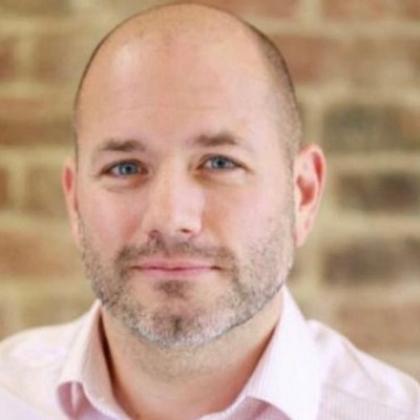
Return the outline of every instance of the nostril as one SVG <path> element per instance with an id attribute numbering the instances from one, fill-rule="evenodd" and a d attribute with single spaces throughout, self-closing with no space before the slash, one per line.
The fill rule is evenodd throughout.
<path id="1" fill-rule="evenodd" d="M 185 234 L 189 234 L 193 231 L 192 230 L 187 228 L 184 228 L 180 229 L 180 232 Z"/>

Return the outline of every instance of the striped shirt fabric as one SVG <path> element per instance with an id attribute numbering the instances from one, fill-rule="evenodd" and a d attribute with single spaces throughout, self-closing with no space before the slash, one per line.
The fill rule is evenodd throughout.
<path id="1" fill-rule="evenodd" d="M 202 420 L 420 420 L 420 386 L 414 379 L 356 349 L 346 338 L 319 322 L 305 320 L 289 291 L 285 287 L 283 313 L 269 344 L 247 383 L 231 406 L 222 412 L 207 414 Z M 74 322 L 65 325 L 40 328 L 23 332 L 0 343 L 0 417 L 9 420 L 74 419 L 87 420 L 128 419 L 114 398 L 103 350 L 100 322 L 101 312 L 99 303 L 95 302 L 89 312 Z"/>

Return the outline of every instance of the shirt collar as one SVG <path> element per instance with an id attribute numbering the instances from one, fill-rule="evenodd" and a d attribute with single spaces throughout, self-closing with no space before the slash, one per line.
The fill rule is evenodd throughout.
<path id="1" fill-rule="evenodd" d="M 275 407 L 291 419 L 308 420 L 316 420 L 321 390 L 321 383 L 318 353 L 315 343 L 309 332 L 306 322 L 286 286 L 283 291 L 283 306 L 281 318 L 274 332 L 271 340 L 245 388 L 242 395 L 264 401 Z"/>
<path id="2" fill-rule="evenodd" d="M 57 397 L 60 404 L 65 413 L 70 416 L 76 415 L 89 404 L 97 410 L 110 417 L 119 418 L 125 417 L 118 407 L 113 396 L 109 372 L 104 352 L 104 348 L 101 319 L 100 302 L 96 301 L 87 314 L 80 319 L 80 328 L 75 337 L 66 359 L 58 382 Z"/>
<path id="3" fill-rule="evenodd" d="M 268 403 L 292 419 L 311 420 L 316 419 L 320 396 L 320 375 L 317 349 L 307 327 L 306 322 L 287 288 L 283 289 L 283 305 L 281 318 L 268 345 L 247 384 L 235 402 L 239 403 L 247 397 Z M 86 404 L 90 404 L 109 417 L 123 418 L 127 417 L 118 407 L 113 396 L 107 363 L 105 359 L 100 316 L 100 303 L 96 302 L 81 321 L 81 328 L 76 335 L 67 357 L 58 383 L 57 392 L 58 401 L 66 414 L 74 417 Z"/>

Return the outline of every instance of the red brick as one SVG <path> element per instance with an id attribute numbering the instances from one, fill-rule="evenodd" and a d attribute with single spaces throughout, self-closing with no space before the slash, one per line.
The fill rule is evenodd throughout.
<path id="1" fill-rule="evenodd" d="M 353 84 L 361 87 L 366 86 L 370 87 L 375 86 L 379 88 L 401 86 L 418 86 L 420 83 L 420 38 L 416 37 L 376 38 L 355 37 L 351 42 L 348 52 L 348 56 L 343 64 L 343 77 Z"/>
<path id="2" fill-rule="evenodd" d="M 401 0 L 397 1 L 389 0 L 323 0 L 321 6 L 324 14 L 330 18 L 344 20 L 368 20 L 395 19 L 401 18 L 414 19 L 420 17 L 420 3 L 416 0 Z"/>
<path id="3" fill-rule="evenodd" d="M 412 143 L 417 141 L 417 144 L 420 144 L 420 107 L 415 108 L 413 107 L 411 108 L 405 107 L 400 109 L 398 117 L 399 121 L 399 125 L 401 132 L 401 136 L 406 139 L 412 138 Z"/>
<path id="4" fill-rule="evenodd" d="M 66 0 L 18 0 L 20 1 L 12 0 L 2 0 L 1 4 L 1 8 L 4 13 L 11 13 L 19 15 L 43 15 L 41 16 L 69 13 L 67 12 L 71 11 L 70 1 Z"/>
<path id="5" fill-rule="evenodd" d="M 416 215 L 420 213 L 420 173 L 416 175 L 409 173 L 383 173 L 377 174 L 373 173 L 365 174 L 360 174 L 356 173 L 352 174 L 339 175 L 335 181 L 337 187 L 334 194 L 339 205 L 345 208 L 365 212 L 394 213 L 400 215 Z"/>
<path id="6" fill-rule="evenodd" d="M 54 144 L 71 144 L 73 135 L 71 125 L 70 118 L 52 118 L 34 119 L 30 116 L 23 115 L 18 119 L 9 119 L 4 116 L 0 116 L 0 145 L 16 146 Z"/>
<path id="7" fill-rule="evenodd" d="M 290 18 L 296 16 L 301 0 L 266 0 L 262 2 L 251 0 L 196 0 L 190 3 L 201 4 L 216 7 L 244 17 L 254 16 L 276 18 Z M 101 5 L 109 10 L 116 16 L 121 15 L 129 16 L 143 10 L 147 10 L 152 6 L 158 6 L 168 4 L 186 3 L 184 0 L 177 0 L 173 1 L 163 0 L 154 0 L 153 5 L 149 2 L 134 2 L 131 0 L 120 0 L 117 2 L 113 0 L 102 0 Z M 91 6 L 85 4 L 89 11 L 96 11 L 97 9 L 94 4 Z"/>
<path id="8" fill-rule="evenodd" d="M 420 108 L 414 107 L 391 105 L 369 105 L 346 103 L 348 104 L 333 104 L 326 112 L 324 118 L 323 138 L 322 140 L 326 150 L 333 152 L 372 152 L 378 150 L 399 150 L 416 151 L 420 149 Z"/>
<path id="9" fill-rule="evenodd" d="M 25 179 L 25 195 L 24 199 L 23 210 L 35 216 L 51 217 L 56 218 L 66 218 L 66 213 L 63 194 L 60 181 L 61 175 L 61 167 L 37 167 L 29 167 L 26 172 Z"/>
<path id="10" fill-rule="evenodd" d="M 335 314 L 338 328 L 357 345 L 364 349 L 369 351 L 376 350 L 399 351 L 410 350 L 416 350 L 420 351 L 420 328 L 417 329 L 420 317 L 420 302 L 415 300 L 393 304 L 381 302 L 380 300 L 359 303 L 350 297 L 348 303 L 342 303 L 338 308 Z"/>
<path id="11" fill-rule="evenodd" d="M 8 184 L 8 175 L 7 171 L 3 168 L 0 168 L 0 209 L 1 209 L 7 206 L 8 201 L 9 197 Z"/>
<path id="12" fill-rule="evenodd" d="M 62 109 L 68 109 L 69 104 L 69 100 L 64 97 L 58 98 L 56 94 L 52 95 L 43 94 L 42 96 L 2 96 L 0 99 L 0 118 L 8 117 L 9 118 L 46 118 L 59 108 Z"/>
<path id="13" fill-rule="evenodd" d="M 14 333 L 17 329 L 18 325 L 16 321 L 16 306 L 15 302 L 11 302 L 10 296 L 5 296 L 2 294 L 0 302 L 0 340 Z"/>
<path id="14" fill-rule="evenodd" d="M 202 4 L 217 7 L 228 11 L 240 16 L 264 16 L 274 18 L 289 18 L 297 14 L 296 13 L 299 5 L 299 0 L 285 0 L 281 1 L 275 0 L 267 0 L 263 2 L 252 0 L 198 0 L 193 3 Z"/>
<path id="15" fill-rule="evenodd" d="M 405 0 L 403 3 L 405 8 L 407 18 L 416 19 L 420 18 L 420 2 L 417 0 Z M 420 370 L 419 372 L 419 377 L 420 375 Z"/>
<path id="16" fill-rule="evenodd" d="M 70 142 L 72 137 L 71 120 L 70 114 L 72 106 L 73 94 L 42 93 L 39 95 L 21 95 L 17 96 L 5 95 L 0 98 L 0 144 L 15 145 L 50 144 Z"/>
<path id="17" fill-rule="evenodd" d="M 4 38 L 0 40 L 0 83 L 8 81 L 15 75 L 17 71 L 16 62 L 16 41 L 11 38 Z"/>
<path id="18" fill-rule="evenodd" d="M 41 294 L 37 296 L 32 295 L 30 299 L 25 300 L 21 305 L 19 315 L 22 329 L 46 325 L 56 324 L 70 321 L 83 314 L 88 309 L 91 304 L 92 300 L 91 296 L 82 297 L 71 294 L 49 292 L 48 294 Z"/>
<path id="19" fill-rule="evenodd" d="M 295 83 L 322 83 L 329 82 L 335 79 L 343 77 L 343 70 L 345 58 L 346 46 L 336 40 L 318 36 L 307 36 L 275 35 L 271 37 L 283 54 L 288 64 L 293 79 Z"/>
<path id="20" fill-rule="evenodd" d="M 386 285 L 398 283 L 419 281 L 420 275 L 420 239 L 414 236 L 398 239 L 386 240 L 382 238 L 351 239 L 351 238 L 344 239 L 342 244 L 335 243 L 326 247 L 322 256 L 323 264 L 323 279 L 328 285 L 341 286 L 364 286 L 375 283 Z"/>
<path id="21" fill-rule="evenodd" d="M 78 256 L 70 238 L 70 233 L 69 236 L 52 233 L 47 222 L 37 231 L 32 231 L 1 229 L 0 234 L 0 279 L 9 276 L 17 280 L 20 278 L 36 278 L 57 279 L 58 282 L 65 276 L 80 276 L 80 265 Z"/>
<path id="22" fill-rule="evenodd" d="M 420 38 L 411 37 L 379 38 L 356 36 L 344 37 L 340 39 L 334 39 L 323 36 L 308 36 L 272 35 L 273 39 L 283 53 L 289 66 L 294 80 L 299 84 L 307 84 L 311 83 L 315 85 L 331 83 L 344 83 L 359 87 L 375 87 L 418 86 L 420 82 Z"/>
<path id="23" fill-rule="evenodd" d="M 93 36 L 86 34 L 75 35 L 72 31 L 64 34 L 50 34 L 39 37 L 35 42 L 33 54 L 34 59 L 33 72 L 34 78 L 48 84 L 55 83 L 70 83 L 76 86 L 85 65 L 97 39 Z"/>

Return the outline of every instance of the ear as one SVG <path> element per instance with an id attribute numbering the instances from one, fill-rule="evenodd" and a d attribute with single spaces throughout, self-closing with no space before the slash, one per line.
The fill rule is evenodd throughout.
<path id="1" fill-rule="evenodd" d="M 295 214 L 295 244 L 299 247 L 305 243 L 307 237 L 313 226 L 318 210 L 321 198 L 324 190 L 326 174 L 326 160 L 321 148 L 316 145 L 312 144 L 301 149 L 294 161 L 294 184 Z"/>
<path id="2" fill-rule="evenodd" d="M 65 162 L 63 167 L 62 176 L 62 186 L 65 197 L 66 205 L 69 218 L 72 235 L 75 241 L 76 245 L 80 248 L 79 214 L 78 210 L 77 189 L 77 171 L 76 167 L 75 158 L 69 157 Z"/>

